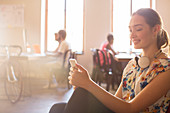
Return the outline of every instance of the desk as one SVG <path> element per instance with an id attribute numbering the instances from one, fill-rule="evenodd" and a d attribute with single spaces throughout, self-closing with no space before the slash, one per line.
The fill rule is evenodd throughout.
<path id="1" fill-rule="evenodd" d="M 134 58 L 136 55 L 134 54 L 120 53 L 117 55 L 114 56 L 118 59 L 119 62 L 127 62 Z"/>
<path id="2" fill-rule="evenodd" d="M 29 64 L 27 64 L 29 68 L 29 72 L 34 72 L 34 74 L 37 74 L 42 76 L 42 74 L 47 74 L 49 73 L 47 68 L 51 68 L 49 67 L 53 65 L 50 64 L 54 64 L 54 67 L 56 63 L 59 62 L 62 64 L 62 61 L 59 57 L 58 59 L 54 53 L 54 55 L 50 54 L 51 55 L 41 54 L 26 54 L 22 53 L 20 57 L 26 57 L 27 59 L 27 63 Z"/>
<path id="3" fill-rule="evenodd" d="M 32 87 L 31 81 L 35 79 L 33 78 L 47 78 L 48 81 L 49 71 L 49 70 L 53 65 L 56 66 L 57 57 L 54 55 L 38 54 L 32 54 L 22 53 L 21 56 L 11 56 L 10 59 L 14 61 L 17 61 L 19 63 L 22 73 L 21 71 L 22 75 L 23 83 L 24 88 L 23 91 L 24 91 L 23 95 L 28 95 L 30 96 L 32 91 L 30 90 L 32 90 L 31 85 Z M 4 62 L 5 62 L 6 58 L 5 54 L 3 57 L 1 54 L 0 59 L 0 64 Z"/>
<path id="4" fill-rule="evenodd" d="M 20 58 L 24 58 L 28 60 L 29 61 L 36 61 L 47 62 L 57 60 L 57 57 L 54 55 L 38 54 L 28 54 L 22 53 L 20 57 L 19 55 Z"/>
<path id="5" fill-rule="evenodd" d="M 135 57 L 137 55 L 133 54 L 123 53 L 118 53 L 120 54 L 116 55 L 115 56 L 121 64 L 122 65 L 122 69 L 124 69 L 129 61 Z"/>

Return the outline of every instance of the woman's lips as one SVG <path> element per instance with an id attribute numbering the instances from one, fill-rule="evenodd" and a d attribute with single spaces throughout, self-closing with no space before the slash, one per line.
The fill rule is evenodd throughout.
<path id="1" fill-rule="evenodd" d="M 138 44 L 140 41 L 141 40 L 133 40 L 134 45 Z"/>

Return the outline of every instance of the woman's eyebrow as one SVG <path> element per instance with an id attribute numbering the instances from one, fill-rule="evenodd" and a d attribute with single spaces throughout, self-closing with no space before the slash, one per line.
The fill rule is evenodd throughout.
<path id="1" fill-rule="evenodd" d="M 144 26 L 141 24 L 138 24 L 134 25 L 134 27 L 140 26 Z"/>
<path id="2" fill-rule="evenodd" d="M 141 24 L 136 24 L 132 26 L 129 26 L 129 28 L 133 27 L 144 26 Z"/>

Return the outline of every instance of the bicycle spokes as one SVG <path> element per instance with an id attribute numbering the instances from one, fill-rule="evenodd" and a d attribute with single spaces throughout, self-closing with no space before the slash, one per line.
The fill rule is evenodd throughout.
<path id="1" fill-rule="evenodd" d="M 7 67 L 6 68 L 6 73 L 7 77 L 5 81 L 5 91 L 9 100 L 12 102 L 10 103 L 16 103 L 21 97 L 23 87 L 22 84 L 21 68 L 18 67 L 20 66 L 18 62 L 9 62 Z"/>
<path id="2" fill-rule="evenodd" d="M 18 81 L 16 76 L 14 70 L 13 66 L 10 66 L 6 69 L 8 69 L 7 72 L 7 78 L 9 82 L 17 82 Z"/>

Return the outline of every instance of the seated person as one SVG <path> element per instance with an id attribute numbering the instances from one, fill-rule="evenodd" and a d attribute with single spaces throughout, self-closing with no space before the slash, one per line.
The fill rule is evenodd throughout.
<path id="1" fill-rule="evenodd" d="M 114 37 L 113 36 L 110 32 L 107 36 L 107 41 L 106 41 L 100 45 L 102 46 L 99 48 L 105 52 L 105 56 L 107 56 L 107 50 L 110 50 L 114 57 L 115 56 L 115 55 L 119 53 L 117 52 L 115 52 L 113 48 Z M 102 57 L 102 54 L 100 54 L 100 60 L 101 66 L 103 64 L 104 60 Z M 111 64 L 110 55 L 109 57 L 109 64 Z M 106 65 L 108 61 L 107 62 L 107 57 L 106 60 Z M 117 59 L 115 57 L 113 58 L 115 58 L 116 61 Z"/>
<path id="2" fill-rule="evenodd" d="M 109 58 L 105 57 L 106 65 L 112 65 L 111 66 L 113 71 L 115 72 L 113 77 L 112 80 L 112 84 L 115 90 L 116 88 L 117 90 L 118 85 L 120 82 L 121 75 L 123 71 L 122 69 L 122 65 L 115 56 L 117 54 L 119 54 L 119 52 L 115 52 L 113 48 L 113 44 L 114 40 L 113 34 L 109 33 L 107 36 L 107 41 L 106 41 L 103 43 L 102 44 L 100 48 L 103 52 L 104 50 L 105 56 L 109 56 L 107 57 Z M 103 56 L 100 52 L 100 62 L 102 66 L 104 62 L 104 59 L 101 57 Z M 112 64 L 111 63 L 111 56 L 108 54 L 106 53 L 109 52 L 112 54 L 114 60 Z M 109 64 L 108 63 L 109 61 Z"/>
<path id="3" fill-rule="evenodd" d="M 66 51 L 70 49 L 69 43 L 65 40 L 66 38 L 66 31 L 64 30 L 59 30 L 59 32 L 57 33 L 55 33 L 55 40 L 59 42 L 59 44 L 55 51 L 49 51 L 45 54 L 49 55 L 48 54 L 50 55 L 50 53 L 54 53 L 54 55 L 58 56 L 56 57 L 60 57 L 64 58 L 62 57 Z"/>
<path id="4" fill-rule="evenodd" d="M 57 81 L 61 81 L 59 80 L 63 79 L 63 76 L 60 76 L 64 73 L 63 72 L 62 68 L 61 68 L 63 64 L 64 54 L 66 51 L 70 49 L 70 47 L 69 43 L 65 40 L 66 38 L 66 31 L 64 30 L 59 30 L 59 32 L 57 33 L 55 33 L 55 40 L 59 42 L 59 44 L 55 51 L 48 51 L 46 54 L 50 56 L 50 55 L 58 57 L 57 58 L 55 62 L 49 62 L 48 65 L 50 73 L 49 79 L 49 83 L 47 87 L 49 88 L 51 86 L 56 86 L 56 84 L 52 85 L 54 84 L 50 84 L 52 83 L 53 75 L 55 75 L 56 82 Z"/>

